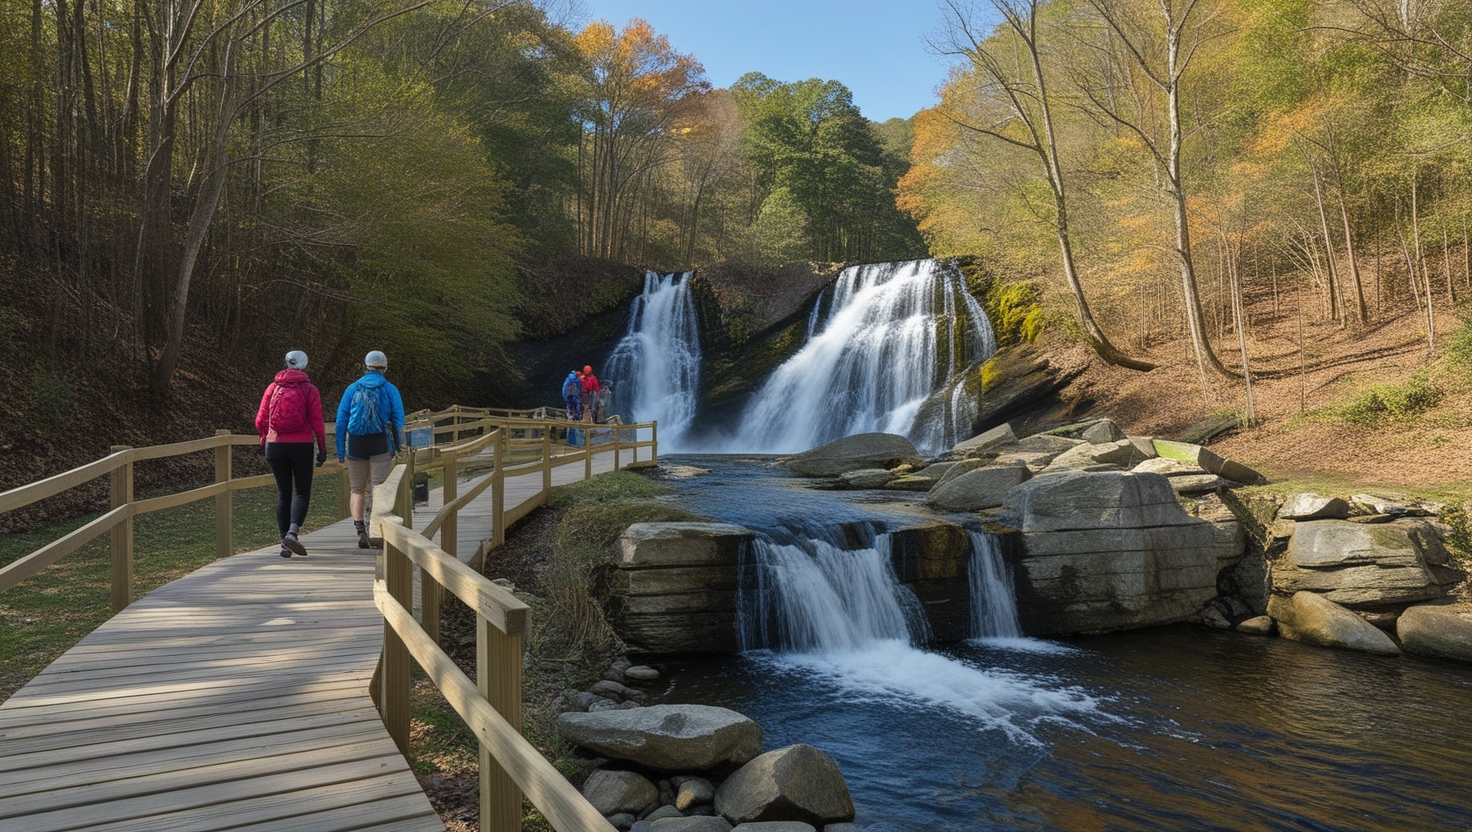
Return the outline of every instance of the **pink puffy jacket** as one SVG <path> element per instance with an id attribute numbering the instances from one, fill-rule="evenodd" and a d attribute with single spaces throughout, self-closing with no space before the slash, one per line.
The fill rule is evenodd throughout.
<path id="1" fill-rule="evenodd" d="M 268 385 L 263 395 L 255 420 L 255 425 L 263 445 L 269 442 L 285 443 L 316 442 L 319 450 L 325 453 L 326 447 L 321 398 L 318 390 L 310 381 L 306 373 L 300 370 L 289 368 L 278 372 L 272 384 Z M 277 387 L 300 387 L 306 398 L 307 425 L 303 428 L 280 435 L 269 426 L 270 406 Z"/>

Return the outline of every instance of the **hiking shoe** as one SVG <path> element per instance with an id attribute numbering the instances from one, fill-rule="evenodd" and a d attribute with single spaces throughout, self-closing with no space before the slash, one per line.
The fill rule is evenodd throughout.
<path id="1" fill-rule="evenodd" d="M 299 541 L 297 534 L 289 532 L 282 539 L 282 545 L 283 549 L 301 556 L 306 556 L 308 553 L 304 546 Z"/>
<path id="2" fill-rule="evenodd" d="M 292 554 L 291 550 L 290 550 L 283 544 L 278 554 L 283 558 L 290 558 Z"/>
<path id="3" fill-rule="evenodd" d="M 366 530 L 358 530 L 357 547 L 361 549 L 367 549 L 371 548 L 370 540 Z"/>

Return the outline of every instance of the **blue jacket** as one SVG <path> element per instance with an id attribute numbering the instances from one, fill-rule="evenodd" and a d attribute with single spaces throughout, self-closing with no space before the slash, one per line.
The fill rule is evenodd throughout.
<path id="1" fill-rule="evenodd" d="M 400 435 L 405 423 L 405 414 L 401 396 L 398 390 L 381 372 L 367 370 L 362 377 L 348 386 L 341 399 L 337 410 L 335 438 L 336 444 L 336 455 L 340 458 L 345 457 L 347 450 L 347 439 L 351 413 L 351 405 L 358 388 L 381 388 L 389 402 L 390 411 L 386 415 L 391 440 L 391 450 L 396 454 L 400 444 Z"/>
<path id="2" fill-rule="evenodd" d="M 581 381 L 576 372 L 570 372 L 563 384 L 562 393 L 565 399 L 579 399 L 581 394 Z"/>

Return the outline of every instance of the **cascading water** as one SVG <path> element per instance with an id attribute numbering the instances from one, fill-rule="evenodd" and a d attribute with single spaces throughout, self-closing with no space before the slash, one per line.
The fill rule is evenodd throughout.
<path id="1" fill-rule="evenodd" d="M 975 403 L 962 384 L 966 368 L 996 352 L 994 334 L 984 310 L 968 292 L 954 269 L 940 267 L 934 259 L 851 267 L 840 273 L 826 314 L 820 313 L 821 301 L 813 306 L 807 343 L 768 378 L 747 407 L 735 436 L 722 449 L 729 452 L 789 453 L 802 451 L 843 436 L 876 431 L 908 435 L 922 452 L 937 452 L 970 435 Z"/>
<path id="2" fill-rule="evenodd" d="M 611 411 L 633 422 L 658 422 L 661 451 L 679 451 L 696 414 L 702 355 L 696 314 L 690 291 L 690 272 L 662 275 L 647 271 L 643 293 L 634 301 L 627 330 L 602 367 L 602 380 L 612 384 Z"/>
<path id="3" fill-rule="evenodd" d="M 972 554 L 968 567 L 971 595 L 972 637 L 981 639 L 994 638 L 1020 638 L 1022 634 L 1018 619 L 1014 588 L 1009 571 L 996 537 L 986 532 L 973 530 L 968 532 L 972 546 Z"/>

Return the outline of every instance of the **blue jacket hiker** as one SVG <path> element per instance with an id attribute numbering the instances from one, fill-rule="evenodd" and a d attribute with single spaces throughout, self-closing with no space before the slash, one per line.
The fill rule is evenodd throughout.
<path id="1" fill-rule="evenodd" d="M 581 416 L 581 399 L 582 381 L 578 372 L 574 370 L 569 373 L 562 386 L 562 392 L 567 412 L 567 416 L 570 421 L 579 421 Z"/>
<path id="2" fill-rule="evenodd" d="M 369 548 L 371 544 L 364 516 L 371 517 L 372 487 L 385 481 L 391 469 L 393 459 L 399 448 L 405 417 L 402 399 L 396 387 L 386 379 L 387 359 L 383 352 L 374 349 L 365 356 L 365 374 L 346 389 L 339 404 L 336 419 L 336 451 L 339 462 L 346 462 L 351 487 L 350 507 L 357 532 L 359 548 Z"/>

